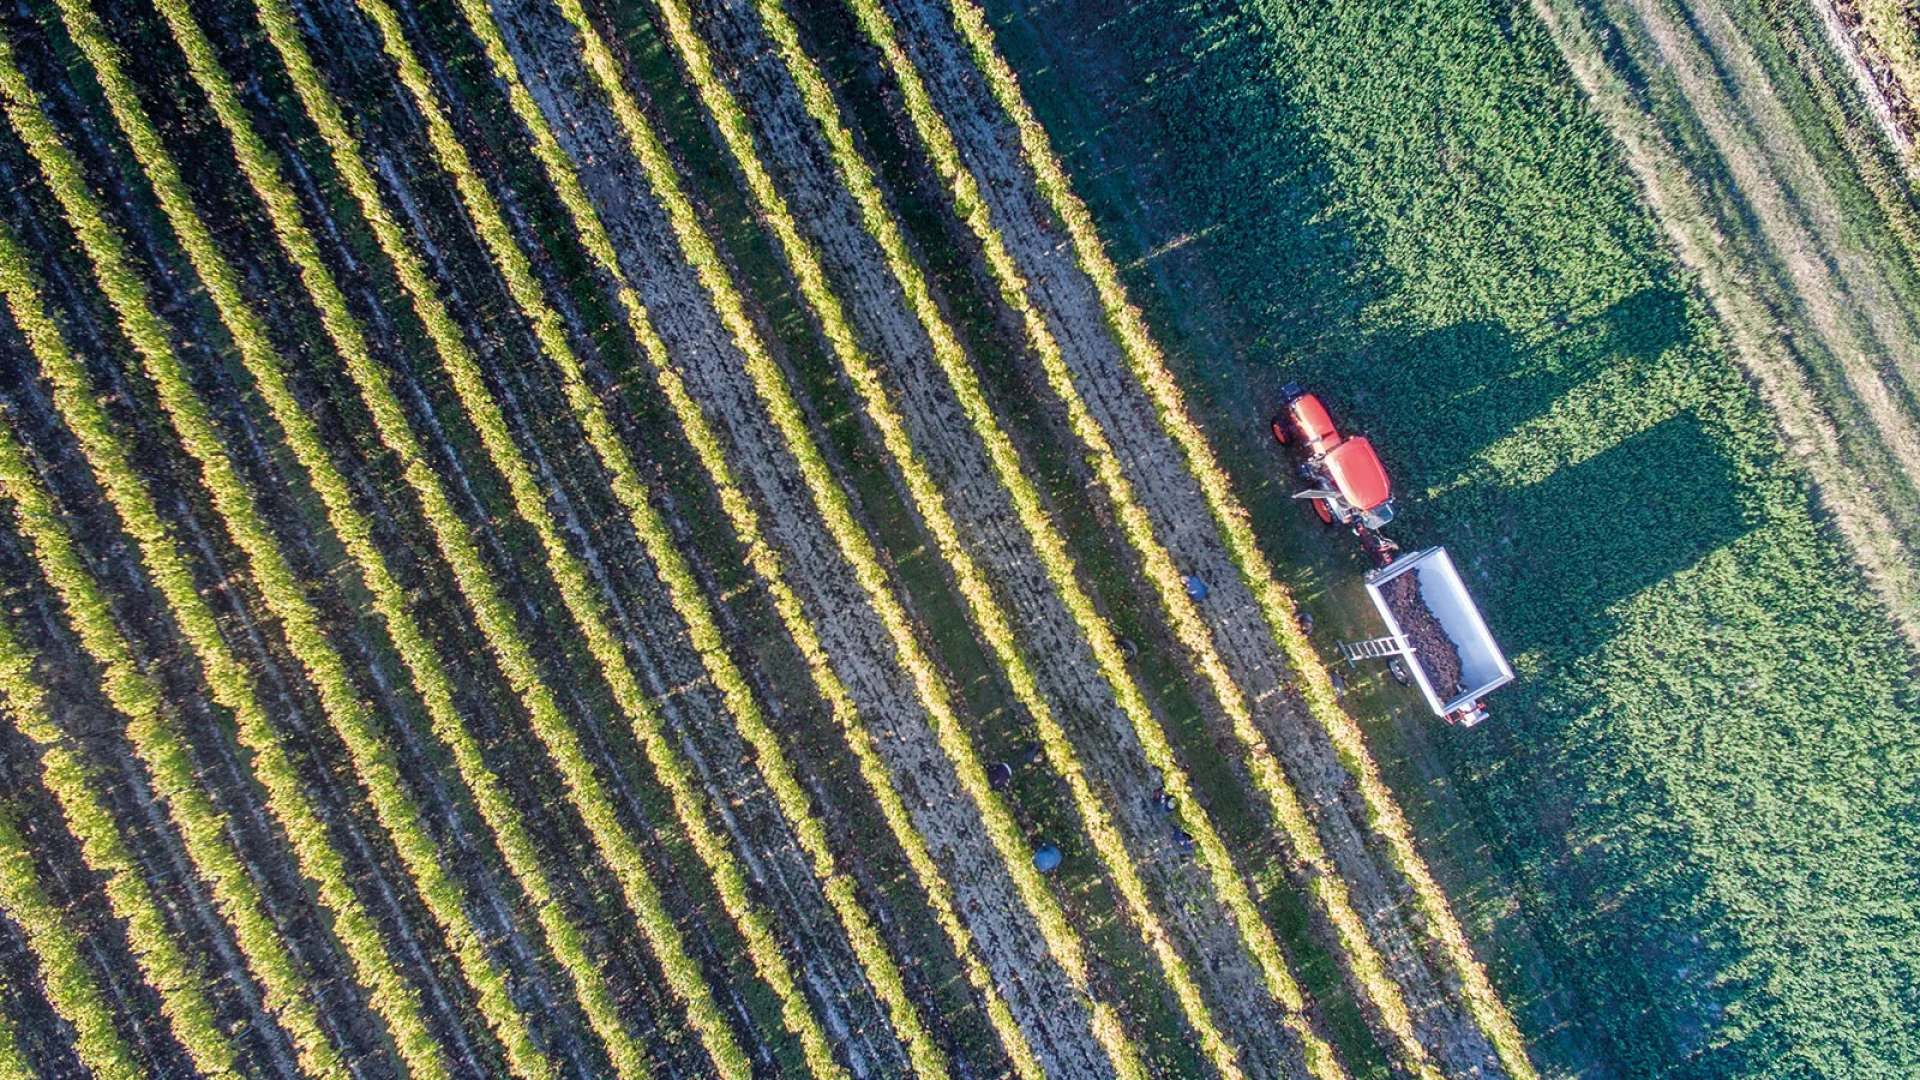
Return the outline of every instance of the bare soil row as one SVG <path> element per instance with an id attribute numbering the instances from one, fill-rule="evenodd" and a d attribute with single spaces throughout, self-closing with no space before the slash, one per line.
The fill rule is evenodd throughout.
<path id="1" fill-rule="evenodd" d="M 1026 937 L 1009 918 L 1018 909 L 990 869 L 997 860 L 969 816 L 925 720 L 914 715 L 912 686 L 891 662 L 892 649 L 876 626 L 831 539 L 804 511 L 811 500 L 783 445 L 767 424 L 725 331 L 698 283 L 674 257 L 677 244 L 653 205 L 650 189 L 604 112 L 589 100 L 562 98 L 563 84 L 536 90 L 614 237 L 625 270 L 637 284 L 670 347 L 689 362 L 683 372 L 697 397 L 721 418 L 771 528 L 791 558 L 803 595 L 821 612 L 813 620 L 864 715 L 878 719 L 882 751 L 894 765 L 896 778 L 913 796 L 913 808 L 923 832 L 947 848 L 939 854 L 963 869 L 949 874 L 959 892 L 972 929 L 1019 998 L 1048 992 L 1032 964 L 1041 953 L 1030 945 L 1008 958 L 1002 942 Z M 1056 1006 L 1035 1010 L 1036 1028 L 1047 1037 L 1049 1024 L 1071 1023 L 1075 1010 L 1066 994 L 1052 990 Z M 562 35 L 548 47 L 578 48 Z M 1035 1041 L 1056 1044 L 1064 1041 L 1054 1036 Z"/>
<path id="2" fill-rule="evenodd" d="M 902 651 L 942 655 L 924 622 L 909 649 L 887 626 L 705 281 L 583 63 L 578 37 L 550 4 L 503 0 L 493 10 L 528 89 L 604 222 L 619 265 L 597 268 L 570 246 L 577 221 L 558 205 L 458 7 L 428 1 L 402 11 L 405 28 L 537 279 L 660 500 L 910 986 L 942 1032 L 934 1008 L 949 993 L 905 953 L 919 900 L 883 830 L 864 816 L 840 734 L 793 672 L 760 672 L 752 657 L 794 654 L 740 572 L 737 533 L 715 545 L 714 475 L 671 475 L 698 458 L 658 426 L 670 422 L 633 343 L 619 329 L 619 290 L 630 283 L 644 303 L 705 420 L 722 431 L 728 461 L 928 846 L 992 980 L 1049 1076 L 1112 1076 L 1109 1053 L 1094 1033 L 1092 1002 L 1142 997 L 1095 963 L 1090 997 L 1053 957 Z M 911 1062 L 805 855 L 470 218 L 471 208 L 437 166 L 418 108 L 396 84 L 377 35 L 351 0 L 313 0 L 296 8 L 334 92 L 353 104 L 361 146 L 454 313 L 632 668 L 799 977 L 805 1003 L 853 1077 L 909 1075 Z M 1305 1071 L 1282 1012 L 1205 870 L 1155 803 L 1163 778 L 1152 765 L 746 0 L 701 5 L 702 30 L 746 104 L 761 148 L 883 371 L 892 402 L 1150 895 L 1250 1076 Z M 800 1068 L 792 1015 L 784 1024 L 519 513 L 250 18 L 224 9 L 209 26 L 462 526 L 561 704 L 757 1072 Z M 910 43 L 1081 390 L 1180 566 L 1212 591 L 1202 613 L 1318 828 L 1394 978 L 1450 1074 L 1491 1061 L 1400 911 L 1407 891 L 1370 846 L 1350 780 L 1292 692 L 1283 660 L 1176 448 L 1127 374 L 1097 299 L 1018 156 L 964 49 L 934 2 L 897 4 Z M 397 749 L 410 793 L 517 1007 L 564 1074 L 605 1067 L 524 898 L 431 731 L 405 667 L 92 90 L 49 75 L 39 44 L 34 77 L 56 98 L 56 125 L 102 179 L 240 472 Z M 623 1014 L 665 1075 L 703 1075 L 709 1066 L 449 567 L 246 183 L 222 166 L 195 180 L 200 209 L 239 273 L 377 544 L 420 608 L 489 762 L 540 843 L 561 904 L 604 951 Z M 393 846 L 383 835 L 317 699 L 86 278 L 49 259 L 56 302 L 95 361 L 115 422 L 132 433 L 224 634 L 253 675 L 381 943 L 418 992 L 439 1051 L 458 1073 L 498 1073 L 502 1056 Z M 98 572 L 192 740 L 196 764 L 315 993 L 329 1038 L 359 1076 L 401 1072 L 374 1003 L 304 881 L 224 716 L 61 437 L 50 406 L 29 388 L 7 404 L 30 418 L 60 498 L 75 515 Z M 231 936 L 151 799 L 126 786 L 114 807 L 175 910 L 175 930 L 218 973 L 223 1022 L 246 1029 L 249 1068 L 291 1075 L 293 1049 L 265 1013 Z M 176 158 L 202 164 L 230 160 L 219 126 L 205 113 L 157 20 L 143 8 L 115 21 L 115 33 Z M 137 781 L 140 770 L 99 711 L 89 753 Z M 845 461 L 828 451 L 835 485 L 876 467 L 906 507 L 900 462 Z M 1019 717 L 961 717 L 977 752 Z M 782 334 L 751 300 L 752 332 L 778 352 Z M 122 994 L 120 1008 L 149 1031 L 152 1003 Z M 105 961 L 113 988 L 138 986 L 124 960 Z M 920 608 L 895 566 L 886 597 Z M 1081 894 L 1058 899 L 1074 913 L 1112 915 Z M 783 356 L 779 378 L 793 391 L 808 377 Z M 1014 806 L 1021 822 L 1072 810 Z M 980 1052 L 950 1047 L 969 1075 Z M 44 32 L 15 18 L 11 40 Z"/>
<path id="3" fill-rule="evenodd" d="M 458 1047 L 469 1041 L 466 1031 L 473 1027 L 471 1018 L 464 1018 L 443 1022 L 447 1044 Z M 376 879 L 373 888 L 390 905 L 403 902 L 404 890 L 394 888 L 388 879 Z M 274 857 L 266 852 L 271 850 L 270 842 L 253 861 L 257 866 L 268 867 L 274 866 Z M 227 793 L 240 793 L 248 790 L 246 783 L 229 783 L 221 785 Z M 242 418 L 236 429 L 253 434 L 244 412 L 236 410 L 231 414 Z M 315 752 L 319 757 L 337 759 L 337 752 L 330 752 L 324 744 Z M 322 983 L 326 986 L 350 986 L 352 981 L 329 978 Z M 351 1017 L 353 1010 L 349 1008 L 328 1009 L 329 1014 Z M 397 919 L 389 918 L 388 922 L 402 929 L 408 925 L 408 917 Z M 219 724 L 197 725 L 201 730 L 218 732 Z M 235 600 L 235 608 L 244 615 L 245 600 Z M 435 772 L 431 769 L 419 769 L 419 775 L 432 777 Z M 362 858 L 371 858 L 356 837 Z M 295 535 L 305 535 L 305 530 L 295 528 L 287 531 Z M 294 903 L 294 911 L 305 911 L 305 903 Z M 285 682 L 283 678 L 276 678 L 276 682 Z M 497 901 L 492 906 L 499 910 Z M 394 873 L 390 867 L 385 872 Z"/>

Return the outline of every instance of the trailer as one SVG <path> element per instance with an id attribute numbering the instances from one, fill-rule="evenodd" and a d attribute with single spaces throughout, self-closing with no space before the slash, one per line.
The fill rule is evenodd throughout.
<path id="1" fill-rule="evenodd" d="M 1361 660 L 1401 658 L 1435 714 L 1467 728 L 1485 719 L 1484 695 L 1514 679 L 1512 668 L 1487 625 L 1450 556 L 1443 547 L 1432 547 L 1397 559 L 1366 574 L 1365 588 L 1389 633 L 1382 637 L 1338 645 L 1349 666 Z"/>

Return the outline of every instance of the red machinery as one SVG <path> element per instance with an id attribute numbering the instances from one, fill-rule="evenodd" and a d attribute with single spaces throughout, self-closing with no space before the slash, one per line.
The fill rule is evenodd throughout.
<path id="1" fill-rule="evenodd" d="M 1368 439 L 1341 435 L 1321 401 L 1290 382 L 1283 390 L 1283 410 L 1272 419 L 1272 434 L 1282 445 L 1303 455 L 1298 471 L 1315 485 L 1293 497 L 1308 500 L 1322 521 L 1350 526 L 1377 567 L 1367 575 L 1366 589 L 1389 632 L 1383 637 L 1337 644 L 1349 666 L 1365 660 L 1386 660 L 1404 664 L 1435 714 L 1467 728 L 1487 718 L 1481 697 L 1515 677 L 1505 655 L 1487 626 L 1449 554 L 1437 546 L 1402 558 L 1397 544 L 1377 531 L 1393 518 L 1390 480 Z"/>
<path id="2" fill-rule="evenodd" d="M 1300 471 L 1317 485 L 1293 497 L 1310 500 L 1317 515 L 1327 523 L 1353 524 L 1368 530 L 1378 529 L 1392 520 L 1391 482 L 1369 440 L 1362 436 L 1342 437 L 1320 399 L 1290 383 L 1283 391 L 1284 409 L 1272 419 L 1272 432 L 1281 445 L 1298 446 L 1306 456 Z"/>

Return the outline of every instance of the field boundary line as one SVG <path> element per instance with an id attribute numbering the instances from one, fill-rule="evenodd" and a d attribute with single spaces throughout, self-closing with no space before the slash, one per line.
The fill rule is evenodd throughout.
<path id="1" fill-rule="evenodd" d="M 503 974 L 488 956 L 483 933 L 470 922 L 462 892 L 425 829 L 418 805 L 404 787 L 393 750 L 379 734 L 339 652 L 322 629 L 318 614 L 225 454 L 221 465 L 208 470 L 208 483 L 226 529 L 247 558 L 249 571 L 350 756 L 355 774 L 431 916 L 445 936 L 486 1022 L 500 1040 L 513 1070 L 526 1080 L 542 1080 L 553 1075 L 553 1066 L 534 1044 L 527 1016 L 513 1001 Z M 250 673 L 223 641 L 211 608 L 193 586 L 192 577 L 129 460 L 125 444 L 114 435 L 91 397 L 83 374 L 70 364 L 47 370 L 62 417 L 79 438 L 124 526 L 138 539 L 146 563 L 206 669 L 209 682 L 254 741 L 273 747 L 273 728 L 259 702 Z M 124 97 L 130 88 L 96 19 L 76 0 L 61 0 L 71 33 L 116 96 Z M 254 752 L 276 769 L 291 769 L 277 749 Z M 204 454 L 218 451 L 217 442 L 193 446 L 206 469 Z M 203 57 L 189 54 L 197 78 Z"/>
<path id="2" fill-rule="evenodd" d="M 1869 61 L 1876 58 L 1885 64 L 1896 87 L 1901 87 L 1900 58 L 1894 49 L 1882 47 L 1879 39 L 1880 17 L 1888 13 L 1876 4 L 1829 0 L 1810 0 L 1809 7 L 1818 19 L 1832 49 L 1853 82 L 1901 171 L 1908 181 L 1916 179 L 1917 165 L 1913 140 L 1895 113 L 1895 106 L 1874 74 Z M 1851 29 L 1841 10 L 1843 4 L 1856 18 Z M 1903 16 L 1897 5 L 1891 12 L 1897 20 Z"/>
<path id="3" fill-rule="evenodd" d="M 966 549 L 935 482 L 918 457 L 874 364 L 859 344 L 839 299 L 832 293 L 816 247 L 803 234 L 755 152 L 747 122 L 728 89 L 716 79 L 681 0 L 660 0 L 672 33 L 690 68 L 699 65 L 696 81 L 759 207 L 778 239 L 805 296 L 897 467 L 1023 706 L 1032 714 L 1050 757 L 1066 779 L 1097 848 L 1150 951 L 1155 954 L 1214 1066 L 1227 1078 L 1242 1075 L 1237 1052 L 1220 1031 L 1184 957 L 1175 949 L 1150 900 L 1123 839 L 1084 776 L 1073 747 L 1038 687 L 1004 610 Z M 1152 762 L 1169 780 L 1169 791 L 1183 797 L 1189 787 L 1150 710 L 1121 658 L 1116 640 L 1079 586 L 1071 557 L 980 389 L 971 367 L 910 255 L 816 65 L 802 50 L 792 23 L 777 3 L 758 3 L 757 9 L 862 215 L 862 219 L 932 345 L 933 352 L 988 455 L 1056 591 L 1085 636 L 1103 675 L 1135 730 Z M 1209 822 L 1192 819 L 1223 901 L 1244 927 L 1251 901 Z M 1241 938 L 1291 1015 L 1305 1006 L 1294 979 L 1271 938 Z M 1289 1021 L 1311 1062 L 1316 1037 L 1304 1023 Z M 1196 818 L 1197 810 L 1182 797 L 1182 820 Z"/>
<path id="4" fill-rule="evenodd" d="M 1085 447 L 1099 481 L 1114 502 L 1126 538 L 1137 553 L 1179 640 L 1192 654 L 1247 754 L 1246 765 L 1297 859 L 1310 869 L 1308 890 L 1332 926 L 1352 984 L 1390 1035 L 1402 1063 L 1422 1077 L 1437 1077 L 1396 982 L 1390 976 L 1297 793 L 1256 724 L 1246 694 L 1228 672 L 1167 548 L 1158 539 L 1151 518 L 1137 499 L 1116 454 L 1077 389 L 1057 341 L 1028 294 L 1026 282 L 1001 239 L 975 179 L 962 160 L 951 133 L 898 40 L 897 30 L 880 5 L 872 0 L 848 0 L 864 32 L 889 60 L 917 133 L 949 189 L 955 212 L 979 240 L 1003 300 L 1018 314 L 1049 383 L 1066 408 L 1070 427 Z M 1264 965 L 1272 992 L 1283 1001 L 1300 999 L 1271 930 L 1260 920 L 1241 884 L 1234 908 L 1251 948 Z M 1193 820 L 1206 831 L 1194 833 L 1210 858 L 1230 859 L 1224 844 L 1202 815 Z M 1152 750 L 1156 763 L 1187 783 L 1163 737 Z"/>
<path id="5" fill-rule="evenodd" d="M 371 525 L 352 502 L 342 477 L 329 468 L 327 476 L 314 480 L 323 497 L 331 524 L 359 568 L 383 620 L 426 705 L 434 733 L 449 750 L 483 820 L 501 850 L 510 874 L 526 895 L 550 949 L 573 984 L 576 997 L 620 1076 L 645 1076 L 642 1052 L 620 1020 L 603 973 L 587 954 L 584 935 L 564 909 L 510 798 L 457 710 L 452 682 L 437 651 L 412 615 L 405 594 L 371 540 Z M 240 106 L 232 84 L 214 58 L 211 46 L 185 6 L 173 0 L 159 0 L 158 6 L 189 59 L 196 79 L 219 111 L 246 169 L 273 162 Z M 324 120 L 306 97 L 311 68 L 290 65 L 291 77 L 322 134 L 330 140 L 345 130 L 336 108 Z M 274 174 L 269 209 L 277 221 L 283 207 L 292 207 L 291 194 Z M 265 17 L 270 38 L 286 27 Z"/>
<path id="6" fill-rule="evenodd" d="M 587 386 L 579 359 L 569 349 L 553 359 L 560 372 L 570 408 L 611 478 L 613 489 L 664 584 L 709 677 L 721 691 L 726 708 L 757 757 L 760 772 L 812 865 L 813 871 L 877 994 L 884 1000 L 923 1080 L 944 1080 L 947 1062 L 914 1009 L 899 970 L 831 852 L 825 827 L 813 810 L 737 664 L 727 651 L 714 616 L 692 572 L 651 501 L 651 496 L 606 414 Z M 588 633 L 610 641 L 603 606 L 592 600 L 584 569 L 558 538 L 558 529 L 471 355 L 456 336 L 443 308 L 429 293 L 416 301 L 435 308 L 431 320 L 449 334 L 440 354 L 497 467 L 506 476 L 522 514 L 540 533 L 560 576 L 572 580 L 569 591 L 583 599 L 579 620 L 596 620 L 599 628 Z M 483 11 L 466 12 L 512 91 L 514 107 L 530 128 L 527 109 L 532 107 L 496 29 Z M 824 1050 L 824 1037 L 802 1036 Z"/>
<path id="7" fill-rule="evenodd" d="M 115 1027 L 110 1009 L 81 952 L 81 937 L 66 921 L 47 894 L 32 861 L 32 855 L 9 810 L 0 807 L 0 913 L 21 927 L 39 964 L 42 985 L 51 1006 L 75 1030 L 74 1050 L 81 1063 L 99 1080 L 135 1080 L 143 1074 L 130 1049 Z M 5 1074 L 13 1043 L 10 1030 L 0 1036 L 0 1074 Z M 13 651 L 15 642 L 0 643 L 0 650 Z M 11 1029 L 11 1021 L 0 1016 L 0 1023 Z"/>
<path id="8" fill-rule="evenodd" d="M 936 730 L 964 786 L 981 809 L 990 834 L 1031 911 L 1035 912 L 1057 958 L 1082 989 L 1087 989 L 1085 959 L 1060 910 L 1021 851 L 1024 840 L 988 788 L 984 770 L 953 713 L 941 677 L 916 640 L 904 608 L 891 595 L 871 542 L 853 521 L 846 496 L 834 480 L 776 363 L 772 360 L 746 312 L 743 299 L 685 193 L 664 146 L 648 126 L 627 129 L 632 147 L 666 213 L 683 253 L 714 302 L 715 310 L 742 355 L 757 393 L 781 433 L 843 554 L 848 558 L 935 719 Z M 563 157 L 544 159 L 586 245 L 616 282 L 627 283 L 605 229 Z M 1089 993 L 1097 1035 L 1108 1045 L 1123 1076 L 1133 1076 L 1140 1066 L 1110 1005 Z M 647 351 L 657 371 L 670 365 L 662 342 L 660 352 Z"/>
<path id="9" fill-rule="evenodd" d="M 78 839 L 84 863 L 101 878 L 111 911 L 127 924 L 127 937 L 137 965 L 159 997 L 162 1011 L 196 1067 L 209 1077 L 233 1076 L 236 1065 L 229 1038 L 214 1024 L 213 1010 L 201 980 L 168 932 L 157 899 L 146 884 L 110 814 L 89 788 L 89 771 L 78 755 L 64 745 L 62 733 L 45 720 L 45 692 L 31 679 L 31 659 L 8 627 L 0 622 L 0 697 L 5 699 L 20 731 L 40 748 L 42 782 L 58 801 L 69 832 Z M 15 323 L 35 354 L 69 347 L 46 312 L 22 251 L 10 229 L 0 225 L 0 287 Z M 0 416 L 0 441 L 18 444 L 10 420 Z"/>
<path id="10" fill-rule="evenodd" d="M 1775 416 L 1789 450 L 1803 462 L 1833 525 L 1846 540 L 1856 563 L 1912 649 L 1920 650 L 1920 574 L 1914 573 L 1914 540 L 1887 506 L 1885 484 L 1874 484 L 1839 453 L 1847 419 L 1822 398 L 1864 410 L 1869 427 L 1885 428 L 1875 413 L 1889 413 L 1903 431 L 1875 443 L 1899 456 L 1899 442 L 1915 445 L 1914 425 L 1898 412 L 1877 357 L 1892 360 L 1901 350 L 1883 345 L 1882 314 L 1897 315 L 1887 304 L 1850 303 L 1836 311 L 1836 296 L 1854 290 L 1841 275 L 1859 267 L 1859 255 L 1816 228 L 1791 176 L 1753 132 L 1764 126 L 1752 116 L 1759 106 L 1731 98 L 1729 90 L 1688 100 L 1688 112 L 1733 182 L 1744 184 L 1741 214 L 1752 218 L 1743 238 L 1759 252 L 1751 261 L 1774 280 L 1755 284 L 1752 270 L 1723 253 L 1724 216 L 1697 168 L 1687 165 L 1668 136 L 1639 112 L 1613 65 L 1592 46 L 1590 16 L 1542 1 L 1532 5 L 1625 158 L 1684 265 L 1699 275 L 1704 295 L 1729 331 L 1742 364 Z M 1670 20 L 1655 26 L 1655 12 L 1638 5 L 1629 12 L 1647 43 L 1663 55 L 1686 52 L 1670 65 L 1676 79 L 1691 66 L 1696 90 L 1703 64 L 1719 71 L 1731 63 L 1705 17 L 1686 20 L 1683 38 L 1676 38 Z M 1797 340 L 1813 342 L 1811 352 L 1828 354 L 1825 365 L 1781 328 L 1797 314 L 1805 321 Z M 1846 393 L 1830 396 L 1817 384 L 1818 368 L 1845 383 Z M 1824 188 L 1827 179 L 1814 162 L 1810 175 Z M 1912 485 L 1911 470 L 1895 469 Z"/>
<path id="11" fill-rule="evenodd" d="M 1859 179 L 1870 192 L 1887 229 L 1899 247 L 1904 265 L 1911 271 L 1920 271 L 1920 216 L 1909 194 L 1920 175 L 1920 158 L 1915 158 L 1911 142 L 1903 150 L 1893 139 L 1895 132 L 1884 131 L 1879 138 L 1852 121 L 1858 109 L 1886 105 L 1887 99 L 1862 58 L 1859 40 L 1847 32 L 1833 0 L 1809 0 L 1808 10 L 1823 24 L 1817 36 L 1793 20 L 1778 30 L 1776 48 L 1806 78 L 1808 92 Z M 1821 38 L 1845 72 L 1838 72 L 1821 54 Z M 1844 88 L 1851 81 L 1860 100 L 1852 101 Z"/>
<path id="12" fill-rule="evenodd" d="M 1249 517 L 1201 429 L 1190 416 L 1181 393 L 1139 309 L 1131 303 L 1087 209 L 1074 191 L 1045 131 L 1026 102 L 1013 71 L 999 52 L 984 11 L 972 0 L 947 0 L 952 20 L 991 93 L 1014 126 L 1038 190 L 1066 226 L 1078 264 L 1094 284 L 1113 333 L 1136 381 L 1147 391 L 1163 429 L 1181 449 L 1242 577 L 1297 676 L 1309 712 L 1329 737 L 1343 766 L 1357 783 L 1372 828 L 1386 840 L 1391 862 L 1410 884 L 1430 937 L 1446 956 L 1470 1015 L 1514 1080 L 1538 1080 L 1520 1032 L 1477 959 L 1450 904 L 1415 847 L 1410 828 L 1379 772 L 1357 723 L 1337 704 L 1326 669 L 1299 627 L 1292 598 L 1280 584 L 1253 534 Z"/>
<path id="13" fill-rule="evenodd" d="M 298 972 L 237 853 L 229 845 L 209 797 L 197 788 L 185 746 L 172 724 L 161 717 L 162 695 L 136 664 L 132 648 L 114 624 L 110 606 L 90 578 L 47 499 L 17 500 L 34 492 L 14 492 L 22 522 L 32 528 L 40 564 L 61 593 L 87 650 L 108 670 L 104 683 L 111 702 L 130 720 L 128 732 L 180 828 L 196 867 L 210 880 L 266 993 L 268 1010 L 279 1015 L 293 1037 L 301 1064 L 311 1073 L 332 1077 L 345 1076 L 345 1064 L 326 1040 L 305 977 Z M 9 119 L 63 207 L 129 340 L 147 361 L 149 373 L 160 386 L 184 385 L 184 373 L 117 232 L 109 226 L 75 159 L 61 141 L 14 60 L 10 44 L 0 38 L 0 89 Z M 168 410 L 175 420 L 197 416 Z"/>

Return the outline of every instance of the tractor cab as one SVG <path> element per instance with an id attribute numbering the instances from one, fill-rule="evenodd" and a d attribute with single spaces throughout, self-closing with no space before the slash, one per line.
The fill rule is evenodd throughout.
<path id="1" fill-rule="evenodd" d="M 1393 517 L 1390 483 L 1385 471 L 1369 440 L 1364 437 L 1355 437 L 1343 441 L 1323 458 L 1320 464 L 1327 476 L 1332 479 L 1334 489 L 1348 508 L 1360 514 L 1363 522 L 1369 528 L 1378 528 L 1389 522 Z"/>
<path id="2" fill-rule="evenodd" d="M 1385 470 L 1369 440 L 1364 437 L 1343 437 L 1322 402 L 1313 394 L 1301 392 L 1296 384 L 1288 384 L 1283 393 L 1286 408 L 1272 420 L 1273 435 L 1283 446 L 1296 447 L 1306 456 L 1300 467 L 1302 473 L 1317 485 L 1293 497 L 1310 501 L 1317 515 L 1326 523 L 1357 523 L 1368 529 L 1378 529 L 1392 520 L 1391 484 Z"/>

